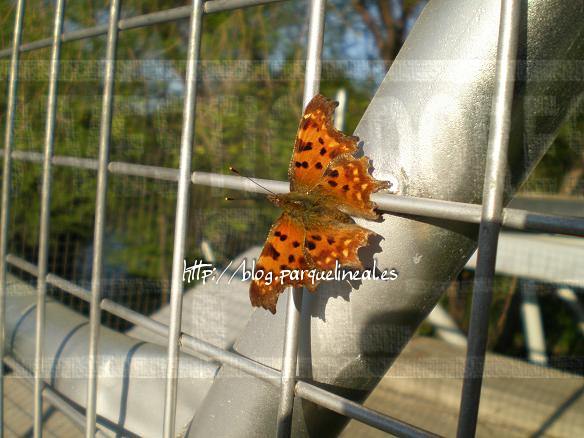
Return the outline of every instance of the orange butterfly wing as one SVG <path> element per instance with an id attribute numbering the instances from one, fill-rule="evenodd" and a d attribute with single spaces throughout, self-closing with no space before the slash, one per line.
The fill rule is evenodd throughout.
<path id="1" fill-rule="evenodd" d="M 340 266 L 362 269 L 362 265 L 357 254 L 358 249 L 366 245 L 368 241 L 369 236 L 376 233 L 359 226 L 353 223 L 345 223 L 332 221 L 318 226 L 310 227 L 306 232 L 306 248 L 317 269 L 327 271 L 335 269 L 337 260 Z"/>
<path id="2" fill-rule="evenodd" d="M 322 216 L 305 224 L 303 219 L 295 219 L 284 212 L 272 227 L 256 266 L 256 273 L 259 269 L 272 275 L 271 281 L 264 278 L 253 280 L 250 289 L 251 305 L 264 307 L 275 314 L 278 297 L 287 286 L 298 287 L 305 286 L 314 292 L 317 285 L 306 274 L 303 279 L 279 278 L 282 270 L 294 270 L 305 273 L 312 269 L 322 271 L 334 269 L 338 259 L 339 265 L 356 268 L 362 268 L 357 252 L 359 248 L 365 246 L 372 232 L 355 224 L 347 214 L 373 219 L 378 217 L 374 210 L 376 205 L 370 200 L 370 194 L 389 186 L 389 182 L 375 180 L 369 173 L 369 160 L 366 156 L 358 159 L 353 156 L 357 149 L 358 137 L 345 135 L 334 128 L 332 118 L 334 110 L 338 104 L 317 94 L 307 106 L 300 124 L 289 169 L 290 189 L 317 200 L 322 206 Z"/>
<path id="3" fill-rule="evenodd" d="M 389 188 L 389 183 L 385 181 L 379 181 L 373 178 L 368 171 L 369 165 L 369 160 L 366 156 L 359 159 L 349 156 L 342 156 L 331 163 L 313 190 L 324 198 L 332 199 L 338 203 L 338 208 L 351 215 L 363 217 L 369 219 L 377 219 L 379 215 L 373 210 L 377 207 L 370 199 L 370 195 L 379 190 Z"/>
<path id="4" fill-rule="evenodd" d="M 300 123 L 289 168 L 290 191 L 307 192 L 314 187 L 326 170 L 330 162 L 341 155 L 354 153 L 357 149 L 358 137 L 345 135 L 333 127 L 332 115 L 338 103 L 329 100 L 321 95 L 316 95 L 307 105 Z"/>
<path id="5" fill-rule="evenodd" d="M 370 194 L 389 187 L 389 182 L 375 180 L 369 173 L 369 160 L 366 156 L 358 159 L 353 156 L 357 149 L 358 137 L 345 135 L 334 128 L 332 117 L 337 104 L 321 95 L 316 95 L 307 106 L 300 124 L 289 169 L 291 191 L 308 192 L 315 192 L 337 203 L 340 209 L 350 214 L 374 220 L 379 216 L 374 212 L 375 204 L 370 201 Z"/>
<path id="6" fill-rule="evenodd" d="M 307 276 L 302 280 L 293 280 L 289 277 L 283 280 L 279 278 L 282 270 L 295 270 L 299 272 L 311 269 L 312 261 L 305 251 L 305 230 L 303 225 L 292 218 L 284 212 L 276 221 L 269 232 L 266 242 L 256 265 L 256 273 L 260 270 L 271 273 L 272 278 L 270 282 L 265 277 L 252 281 L 250 288 L 250 298 L 253 306 L 263 307 L 275 314 L 278 297 L 287 286 L 299 287 L 306 286 L 311 289 L 317 288 Z"/>

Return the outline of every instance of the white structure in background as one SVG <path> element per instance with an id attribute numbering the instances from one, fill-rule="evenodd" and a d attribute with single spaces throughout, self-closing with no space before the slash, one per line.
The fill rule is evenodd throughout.
<path id="1" fill-rule="evenodd" d="M 577 318 L 578 324 L 579 329 L 582 335 L 584 335 L 584 310 L 580 304 L 577 296 L 573 289 L 564 287 L 558 288 L 556 292 L 559 298 L 563 300 L 570 308 Z"/>
<path id="2" fill-rule="evenodd" d="M 542 234 L 526 234 L 511 232 L 502 232 L 499 239 L 496 267 L 497 274 L 516 276 L 527 281 L 522 281 L 521 289 L 522 305 L 521 312 L 529 356 L 529 360 L 534 363 L 547 364 L 547 357 L 545 353 L 545 339 L 543 325 L 535 291 L 529 285 L 533 280 L 561 286 L 557 293 L 564 301 L 568 303 L 577 316 L 580 329 L 584 334 L 584 313 L 572 288 L 584 289 L 584 239 L 571 237 Z M 474 269 L 476 265 L 476 251 L 467 264 L 465 268 Z"/>

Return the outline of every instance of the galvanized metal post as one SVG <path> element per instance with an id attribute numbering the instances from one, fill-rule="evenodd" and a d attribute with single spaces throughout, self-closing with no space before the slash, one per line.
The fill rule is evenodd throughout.
<path id="1" fill-rule="evenodd" d="M 97 375 L 98 346 L 101 321 L 101 300 L 103 257 L 103 245 L 106 216 L 106 203 L 108 176 L 108 165 L 114 93 L 114 83 L 118 34 L 118 24 L 121 0 L 111 0 L 109 11 L 107 44 L 106 51 L 103 96 L 101 113 L 99 151 L 97 175 L 97 187 L 94 230 L 93 255 L 90 310 L 90 332 L 88 358 L 87 406 L 86 421 L 86 437 L 91 438 L 95 435 L 96 429 Z"/>
<path id="2" fill-rule="evenodd" d="M 8 228 L 11 185 L 11 156 L 13 144 L 13 133 L 19 65 L 19 48 L 21 40 L 24 9 L 24 0 L 18 0 L 15 14 L 13 39 L 11 53 L 11 58 L 6 117 L 4 149 L 4 160 L 2 194 L 0 218 L 0 437 L 3 437 L 4 425 L 4 377 L 2 361 L 5 353 L 5 340 L 4 336 L 6 296 L 7 287 L 6 276 L 7 267 L 6 262 L 8 235 Z"/>
<path id="3" fill-rule="evenodd" d="M 489 312 L 492 296 L 498 238 L 501 225 L 505 183 L 507 172 L 507 154 L 511 123 L 511 113 L 516 70 L 516 61 L 519 29 L 520 7 L 520 0 L 503 0 L 501 6 L 495 80 L 495 88 L 491 113 L 483 196 L 483 207 L 479 235 L 477 265 L 475 276 L 466 362 L 457 434 L 459 438 L 474 436 L 476 429 L 488 333 Z"/>
<path id="4" fill-rule="evenodd" d="M 57 0 L 55 8 L 52 49 L 49 76 L 49 89 L 48 94 L 42 181 L 39 244 L 37 290 L 35 363 L 34 370 L 34 437 L 42 437 L 42 422 L 43 418 L 42 405 L 42 393 L 44 385 L 43 350 L 45 327 L 46 282 L 48 255 L 50 222 L 51 167 L 51 162 L 53 154 L 54 135 L 57 105 L 57 91 L 59 71 L 61 38 L 65 5 L 65 0 Z"/>
<path id="5" fill-rule="evenodd" d="M 188 214 L 191 168 L 191 161 L 196 109 L 196 96 L 203 10 L 203 0 L 193 0 L 191 16 L 187 58 L 186 87 L 184 105 L 178 181 L 178 188 L 174 235 L 174 243 L 170 299 L 170 320 L 168 346 L 167 380 L 166 387 L 164 421 L 164 437 L 169 438 L 174 438 L 179 352 L 179 341 L 181 330 L 184 246 L 186 237 Z"/>
<path id="6" fill-rule="evenodd" d="M 294 401 L 294 391 L 296 380 L 298 353 L 299 323 L 302 303 L 303 288 L 289 288 L 285 327 L 285 336 L 283 349 L 280 402 L 277 417 L 277 436 L 283 438 L 291 435 L 291 424 Z M 307 59 L 305 76 L 303 108 L 306 107 L 314 95 L 318 93 L 320 83 L 322 50 L 323 44 L 326 0 L 312 0 L 310 6 L 308 43 L 307 48 Z"/>

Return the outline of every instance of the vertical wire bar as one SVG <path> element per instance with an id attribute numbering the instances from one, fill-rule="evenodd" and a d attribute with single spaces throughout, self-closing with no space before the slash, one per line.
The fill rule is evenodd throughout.
<path id="1" fill-rule="evenodd" d="M 100 127 L 100 135 L 97 180 L 96 204 L 94 230 L 93 257 L 90 310 L 90 337 L 89 341 L 86 426 L 86 438 L 94 438 L 96 431 L 97 372 L 97 350 L 101 320 L 101 299 L 103 256 L 103 242 L 106 214 L 106 205 L 109 149 L 111 132 L 116 54 L 118 34 L 118 24 L 121 0 L 112 0 L 110 4 L 103 93 Z"/>
<path id="2" fill-rule="evenodd" d="M 283 350 L 280 399 L 277 420 L 277 436 L 281 438 L 290 436 L 291 432 L 295 382 L 296 381 L 299 328 L 302 300 L 303 288 L 291 288 L 288 294 L 284 345 Z M 307 59 L 305 75 L 303 106 L 304 109 L 319 90 L 321 73 L 321 62 L 324 34 L 326 0 L 312 0 L 310 6 L 310 15 L 307 50 Z"/>
<path id="3" fill-rule="evenodd" d="M 478 414 L 488 332 L 488 317 L 492 297 L 498 239 L 502 218 L 502 211 L 507 161 L 507 153 L 511 120 L 520 10 L 520 0 L 503 0 L 501 6 L 495 80 L 495 90 L 492 107 L 485 174 L 482 213 L 479 236 L 477 267 L 475 272 L 474 289 L 468 340 L 468 344 L 457 434 L 459 438 L 475 436 Z"/>
<path id="4" fill-rule="evenodd" d="M 186 87 L 183 114 L 183 123 L 181 139 L 177 201 L 175 223 L 170 302 L 170 317 L 168 347 L 164 420 L 164 438 L 174 438 L 178 373 L 179 351 L 179 339 L 181 331 L 183 285 L 182 281 L 183 271 L 184 249 L 187 228 L 192 151 L 196 108 L 196 97 L 203 11 L 203 0 L 193 0 L 188 45 L 186 77 Z"/>
<path id="5" fill-rule="evenodd" d="M 8 235 L 8 228 L 10 201 L 11 173 L 11 154 L 12 150 L 14 122 L 19 64 L 19 47 L 21 42 L 22 26 L 24 11 L 24 0 L 18 0 L 14 22 L 14 28 L 9 81 L 8 88 L 7 111 L 5 133 L 3 178 L 0 223 L 0 438 L 4 434 L 4 385 L 3 360 L 5 352 L 5 327 L 6 293 L 7 288 L 6 279 L 6 273 L 7 267 L 6 262 Z"/>
<path id="6" fill-rule="evenodd" d="M 289 292 L 286 311 L 285 336 L 283 350 L 281 381 L 281 389 L 277 421 L 277 437 L 282 438 L 289 437 L 291 433 L 292 418 L 294 399 L 294 389 L 296 380 L 299 330 L 299 323 L 301 311 L 303 288 L 289 288 Z"/>
<path id="7" fill-rule="evenodd" d="M 48 96 L 42 183 L 38 266 L 37 291 L 35 360 L 34 365 L 34 387 L 33 391 L 34 409 L 34 438 L 42 437 L 43 363 L 43 352 L 46 306 L 46 281 L 48 257 L 50 217 L 51 169 L 51 161 L 53 153 L 55 124 L 57 105 L 57 93 L 60 57 L 61 38 L 63 21 L 65 0 L 57 0 L 55 12 L 49 80 L 49 91 Z"/>

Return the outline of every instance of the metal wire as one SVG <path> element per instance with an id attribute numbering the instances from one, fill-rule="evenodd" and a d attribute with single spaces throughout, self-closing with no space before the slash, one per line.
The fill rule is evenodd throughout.
<path id="1" fill-rule="evenodd" d="M 122 31 L 189 18 L 191 11 L 191 6 L 184 6 L 161 11 L 137 16 L 119 20 L 118 25 L 118 30 Z M 284 1 L 285 0 L 213 0 L 204 2 L 204 13 L 213 13 L 242 8 Z M 61 38 L 61 42 L 68 42 L 97 37 L 108 33 L 108 24 L 102 24 L 92 27 L 73 31 L 62 34 Z M 19 51 L 24 52 L 36 50 L 52 46 L 52 38 L 46 38 L 20 45 L 19 46 Z M 0 58 L 11 56 L 12 49 L 0 50 Z"/>
<path id="2" fill-rule="evenodd" d="M 280 399 L 277 417 L 277 437 L 284 438 L 291 435 L 293 407 L 294 403 L 294 390 L 296 379 L 299 330 L 299 323 L 301 312 L 303 288 L 289 288 L 285 326 L 285 333 L 282 362 L 281 387 Z M 306 69 L 305 74 L 303 108 L 307 106 L 313 96 L 317 94 L 319 90 L 321 73 L 321 62 L 324 33 L 325 14 L 326 0 L 311 0 L 310 6 Z"/>
<path id="3" fill-rule="evenodd" d="M 435 437 L 438 436 L 403 422 L 388 417 L 372 410 L 364 410 L 362 406 L 358 404 L 323 389 L 299 380 L 296 385 L 295 390 L 298 396 L 338 413 L 352 418 L 389 433 L 397 436 L 418 437 Z"/>
<path id="4" fill-rule="evenodd" d="M 277 436 L 282 438 L 291 436 L 292 422 L 292 417 L 294 401 L 294 389 L 296 382 L 296 377 L 298 357 L 298 351 L 299 325 L 301 311 L 303 288 L 288 288 L 288 296 L 286 313 L 284 343 L 283 347 L 282 366 L 280 377 L 280 398 L 277 417 Z"/>
<path id="5" fill-rule="evenodd" d="M 507 164 L 507 153 L 511 121 L 511 110 L 513 99 L 520 7 L 520 0 L 503 0 L 501 5 L 495 86 L 491 116 L 484 185 L 483 204 L 479 236 L 477 265 L 475 273 L 467 352 L 457 434 L 459 438 L 475 436 L 477 422 L 489 324 L 489 311 L 492 298 L 498 237 L 502 221 L 504 187 Z"/>
<path id="6" fill-rule="evenodd" d="M 6 262 L 31 275 L 37 278 L 39 272 L 37 266 L 19 257 L 12 254 L 7 254 L 5 258 Z"/>
<path id="7" fill-rule="evenodd" d="M 14 25 L 13 42 L 11 52 L 11 61 L 9 77 L 4 149 L 6 152 L 3 171 L 2 200 L 0 218 L 0 359 L 5 357 L 5 341 L 4 336 L 7 286 L 6 281 L 6 260 L 8 236 L 8 228 L 10 201 L 11 171 L 11 163 L 10 154 L 13 144 L 13 134 L 16 99 L 19 61 L 19 55 L 18 48 L 20 44 L 21 38 L 24 9 L 24 0 L 18 0 L 16 10 Z M 4 414 L 4 378 L 3 367 L 0 361 L 0 438 L 3 436 Z"/>
<path id="8" fill-rule="evenodd" d="M 170 323 L 168 341 L 168 354 L 164 420 L 164 438 L 173 438 L 175 426 L 179 352 L 179 340 L 181 329 L 183 282 L 182 278 L 184 254 L 188 215 L 191 165 L 196 107 L 196 99 L 198 71 L 198 64 L 200 52 L 202 18 L 203 14 L 203 0 L 193 0 L 187 56 L 186 87 L 183 114 L 183 121 L 181 141 L 175 226 L 170 298 Z"/>
<path id="9" fill-rule="evenodd" d="M 90 334 L 88 358 L 86 437 L 90 438 L 95 435 L 96 419 L 97 384 L 97 352 L 101 319 L 101 312 L 100 303 L 101 299 L 103 256 L 103 243 L 106 215 L 106 201 L 108 177 L 107 168 L 109 153 L 114 91 L 114 81 L 120 5 L 121 0 L 112 0 L 109 11 L 108 33 L 106 50 L 104 84 L 100 129 L 99 152 L 97 178 L 97 186 L 94 233 L 90 312 L 89 330 Z"/>
<path id="10" fill-rule="evenodd" d="M 33 396 L 34 400 L 34 437 L 42 437 L 42 392 L 44 384 L 43 377 L 43 349 L 45 328 L 46 300 L 46 280 L 48 256 L 50 221 L 51 166 L 54 142 L 54 137 L 57 103 L 57 92 L 60 57 L 60 37 L 62 32 L 65 4 L 65 0 L 58 0 L 56 4 L 54 23 L 52 49 L 49 77 L 49 87 L 48 96 L 42 183 L 39 242 L 37 293 L 36 322 L 36 335 Z"/>
<path id="11" fill-rule="evenodd" d="M 480 224 L 482 205 L 425 198 L 377 193 L 371 197 L 381 211 L 457 221 Z M 584 236 L 584 222 L 582 218 L 540 214 L 520 209 L 504 208 L 502 223 L 504 227 L 517 230 Z M 193 184 L 256 193 L 265 194 L 265 191 L 246 179 L 238 176 L 196 171 L 192 173 L 191 180 Z M 111 173 L 169 181 L 178 181 L 178 169 L 164 167 L 122 162 L 110 162 L 108 168 Z M 61 156 L 53 156 L 52 165 L 97 170 L 98 163 L 96 159 Z M 289 189 L 289 182 L 255 178 L 263 186 L 276 193 L 287 193 Z M 41 163 L 44 156 L 38 152 L 26 151 L 13 151 L 11 155 L 12 159 Z M 0 156 L 5 152 L 0 150 Z"/>

